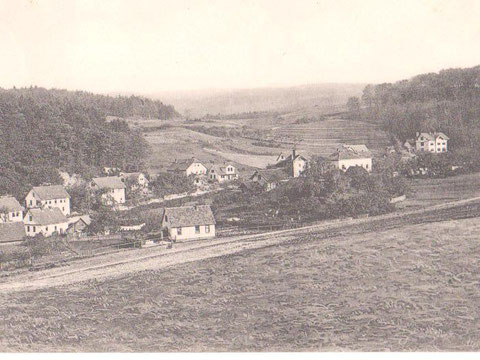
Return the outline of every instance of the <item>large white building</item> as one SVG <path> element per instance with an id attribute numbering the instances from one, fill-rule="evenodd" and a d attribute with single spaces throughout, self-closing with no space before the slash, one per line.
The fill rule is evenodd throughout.
<path id="1" fill-rule="evenodd" d="M 30 209 L 35 208 L 56 208 L 60 209 L 65 216 L 70 216 L 70 196 L 62 185 L 49 185 L 47 186 L 41 186 L 33 187 L 27 195 L 25 199 L 25 206 Z"/>
<path id="2" fill-rule="evenodd" d="M 349 145 L 343 144 L 332 154 L 328 158 L 339 170 L 346 171 L 349 167 L 359 166 L 365 169 L 366 171 L 371 172 L 373 164 L 372 155 L 369 149 L 364 145 Z"/>
<path id="3" fill-rule="evenodd" d="M 175 241 L 180 240 L 191 240 L 215 237 L 215 218 L 209 205 L 197 205 L 195 206 L 186 206 L 170 208 L 165 208 L 162 218 L 162 227 L 170 239 Z"/>
<path id="4" fill-rule="evenodd" d="M 435 153 L 443 153 L 448 151 L 448 143 L 449 137 L 442 132 L 426 133 L 418 133 L 417 131 L 415 140 L 416 150 L 419 151 Z"/>
<path id="5" fill-rule="evenodd" d="M 121 204 L 125 203 L 126 199 L 125 189 L 126 187 L 124 183 L 119 176 L 109 176 L 107 177 L 103 177 L 93 178 L 91 184 L 91 188 L 95 191 L 103 191 L 102 198 L 105 205 L 112 205 Z"/>

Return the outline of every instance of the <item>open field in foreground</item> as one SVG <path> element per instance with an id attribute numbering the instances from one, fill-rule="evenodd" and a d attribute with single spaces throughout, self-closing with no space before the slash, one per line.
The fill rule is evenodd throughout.
<path id="1" fill-rule="evenodd" d="M 330 231 L 299 235 L 282 244 L 184 264 L 153 271 L 146 271 L 113 279 L 99 281 L 93 280 L 73 285 L 0 295 L 0 305 L 3 321 L 0 325 L 0 350 L 46 351 L 68 350 L 73 351 L 206 351 L 239 350 L 243 351 L 365 350 L 480 350 L 480 286 L 480 264 L 478 260 L 480 219 L 474 218 L 437 222 L 455 217 L 478 215 L 478 203 L 466 207 L 440 210 L 420 215 L 371 222 Z M 405 225 L 410 221 L 419 223 L 415 225 Z"/>

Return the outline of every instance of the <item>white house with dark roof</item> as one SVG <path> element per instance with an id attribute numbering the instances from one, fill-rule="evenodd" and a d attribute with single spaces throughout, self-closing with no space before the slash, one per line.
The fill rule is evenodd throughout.
<path id="1" fill-rule="evenodd" d="M 196 239 L 211 238 L 215 237 L 215 218 L 209 205 L 197 205 L 195 206 L 186 206 L 170 208 L 165 208 L 162 218 L 162 227 L 170 239 L 175 241 L 180 240 L 191 240 Z"/>
<path id="2" fill-rule="evenodd" d="M 277 168 L 275 169 L 271 169 L 255 170 L 253 174 L 250 176 L 249 181 L 252 181 L 256 183 L 265 191 L 269 191 L 275 188 L 283 182 L 288 182 L 289 176 L 286 170 L 282 168 Z"/>
<path id="3" fill-rule="evenodd" d="M 42 209 L 36 208 L 30 209 L 26 212 L 24 220 L 25 231 L 27 236 L 34 236 L 41 233 L 43 236 L 48 237 L 54 233 L 63 234 L 67 232 L 68 224 L 68 220 L 61 210 L 55 207 L 53 208 L 48 208 Z"/>
<path id="4" fill-rule="evenodd" d="M 70 196 L 62 185 L 49 185 L 47 186 L 41 186 L 33 187 L 27 195 L 25 199 L 25 206 L 30 209 L 35 208 L 59 208 L 66 217 L 70 214 Z"/>
<path id="5" fill-rule="evenodd" d="M 208 175 L 209 180 L 216 181 L 220 183 L 234 180 L 238 179 L 238 174 L 235 167 L 231 164 L 227 163 L 222 165 L 218 165 L 216 164 L 211 166 L 209 170 Z"/>
<path id="6" fill-rule="evenodd" d="M 178 173 L 183 174 L 187 176 L 194 175 L 206 175 L 208 170 L 207 167 L 198 160 L 194 158 L 190 159 L 177 161 L 173 162 L 167 170 L 169 172 Z"/>
<path id="7" fill-rule="evenodd" d="M 359 166 L 365 169 L 366 171 L 371 172 L 373 164 L 373 158 L 372 154 L 368 148 L 364 145 L 352 145 L 342 144 L 334 153 L 330 155 L 327 159 L 335 165 L 339 170 L 346 171 L 349 167 Z"/>
<path id="8" fill-rule="evenodd" d="M 442 132 L 426 133 L 418 133 L 417 131 L 415 140 L 416 150 L 421 151 L 435 153 L 443 153 L 448 151 L 448 143 L 449 137 Z"/>
<path id="9" fill-rule="evenodd" d="M 0 196 L 0 223 L 15 222 L 23 222 L 23 215 L 24 207 L 12 196 Z"/>
<path id="10" fill-rule="evenodd" d="M 110 205 L 121 204 L 125 203 L 126 199 L 125 190 L 126 186 L 120 177 L 116 176 L 110 176 L 104 177 L 93 178 L 91 184 L 91 188 L 95 191 L 99 191 L 103 190 L 102 198 L 105 205 Z"/>

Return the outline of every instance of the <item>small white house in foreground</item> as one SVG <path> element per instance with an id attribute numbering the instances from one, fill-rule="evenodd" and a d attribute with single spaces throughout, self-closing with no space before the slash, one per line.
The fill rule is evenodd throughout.
<path id="1" fill-rule="evenodd" d="M 67 232 L 68 224 L 68 220 L 61 210 L 57 208 L 47 209 L 29 209 L 26 214 L 24 220 L 25 231 L 27 236 L 34 236 L 41 233 L 43 236 L 48 237 L 54 233 L 63 234 Z"/>
<path id="2" fill-rule="evenodd" d="M 215 237 L 215 218 L 209 205 L 197 205 L 195 206 L 186 206 L 170 208 L 166 208 L 162 217 L 162 227 L 171 240 L 190 240 L 207 238 L 211 238 Z"/>

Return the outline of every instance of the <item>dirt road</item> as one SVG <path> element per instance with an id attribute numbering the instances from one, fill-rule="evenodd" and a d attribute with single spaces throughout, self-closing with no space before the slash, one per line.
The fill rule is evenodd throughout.
<path id="1" fill-rule="evenodd" d="M 336 237 L 342 235 L 365 233 L 417 223 L 447 220 L 454 218 L 474 217 L 480 215 L 480 197 L 467 199 L 433 206 L 408 212 L 394 213 L 375 217 L 327 222 L 323 224 L 308 226 L 301 228 L 269 232 L 260 234 L 219 238 L 211 240 L 188 242 L 175 244 L 173 248 L 157 247 L 135 250 L 131 250 L 85 259 L 70 262 L 66 266 L 34 272 L 24 273 L 3 278 L 0 285 L 0 293 L 30 290 L 49 287 L 66 285 L 93 279 L 100 280 L 115 277 L 120 277 L 144 270 L 157 270 L 184 263 L 233 254 L 249 249 L 255 249 L 282 244 L 288 242 L 305 241 L 307 236 L 317 239 Z"/>

